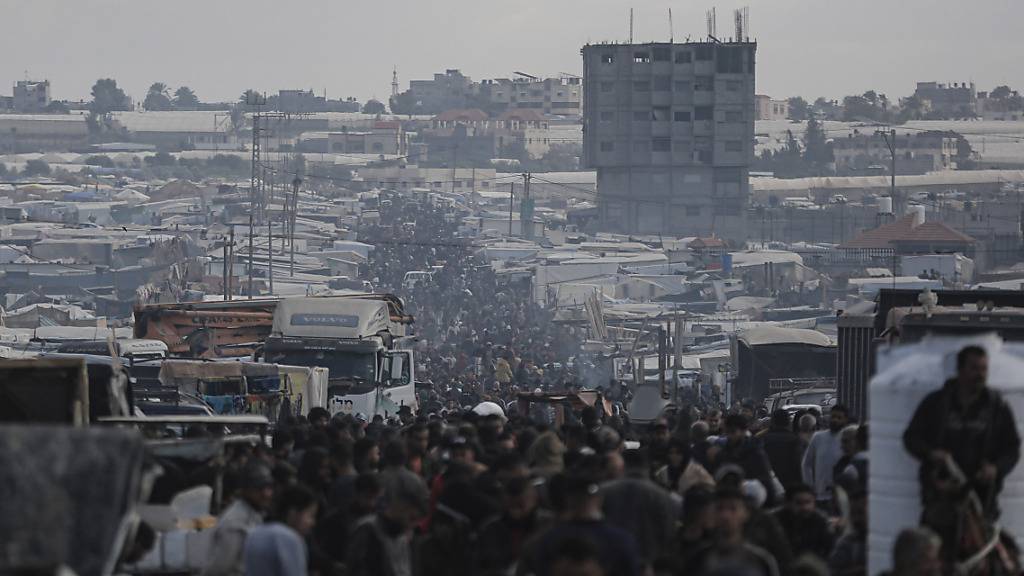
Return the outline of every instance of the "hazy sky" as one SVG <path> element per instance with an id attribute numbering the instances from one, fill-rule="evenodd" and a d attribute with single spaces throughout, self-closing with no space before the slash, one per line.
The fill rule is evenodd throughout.
<path id="1" fill-rule="evenodd" d="M 0 0 L 0 94 L 10 94 L 13 82 L 26 76 L 50 79 L 55 98 L 85 99 L 97 77 L 113 77 L 138 101 L 153 81 L 192 86 L 203 100 L 233 99 L 245 89 L 311 88 L 330 97 L 385 98 L 390 94 L 391 70 L 396 65 L 403 90 L 410 79 L 426 78 L 446 68 L 458 68 L 475 79 L 508 76 L 516 70 L 538 75 L 581 72 L 580 46 L 587 42 L 627 40 L 630 3 L 611 0 L 159 0 Z M 779 97 L 792 95 L 837 97 L 873 88 L 892 97 L 911 94 L 915 80 L 975 81 L 981 90 L 1004 83 L 1024 90 L 1024 40 L 1018 24 L 1024 19 L 1024 0 L 761 0 L 706 2 L 634 0 L 636 41 L 663 41 L 669 39 L 668 8 L 672 7 L 676 40 L 705 35 L 705 9 L 717 6 L 719 37 L 732 36 L 732 8 L 750 5 L 752 35 L 759 41 L 757 92 Z"/>

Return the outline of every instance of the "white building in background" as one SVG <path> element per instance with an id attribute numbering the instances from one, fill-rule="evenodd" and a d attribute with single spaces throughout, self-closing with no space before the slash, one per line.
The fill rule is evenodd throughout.
<path id="1" fill-rule="evenodd" d="M 776 100 L 766 95 L 755 95 L 755 120 L 759 121 L 766 120 L 786 120 L 789 116 L 789 107 L 788 100 Z"/>

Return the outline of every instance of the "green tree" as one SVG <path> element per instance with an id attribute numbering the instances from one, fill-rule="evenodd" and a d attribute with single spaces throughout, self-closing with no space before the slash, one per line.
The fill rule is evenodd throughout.
<path id="1" fill-rule="evenodd" d="M 162 151 L 150 156 L 145 157 L 144 163 L 149 166 L 175 166 L 177 162 L 174 156 L 166 152 Z"/>
<path id="2" fill-rule="evenodd" d="M 113 111 L 122 111 L 131 110 L 131 100 L 122 89 L 117 86 L 116 80 L 108 78 L 97 80 L 92 89 L 91 93 L 93 98 L 89 105 L 89 110 L 93 113 L 99 115 L 104 115 Z"/>
<path id="3" fill-rule="evenodd" d="M 804 160 L 809 163 L 820 169 L 833 161 L 831 148 L 828 145 L 826 135 L 821 123 L 812 117 L 808 120 L 804 136 Z"/>
<path id="4" fill-rule="evenodd" d="M 1012 95 L 1013 91 L 1009 87 L 1005 85 L 995 87 L 990 93 L 989 96 L 994 99 L 1001 100 L 1007 99 Z"/>
<path id="5" fill-rule="evenodd" d="M 877 94 L 874 90 L 868 90 L 862 96 L 867 102 L 873 106 L 877 105 L 879 98 Z"/>
<path id="6" fill-rule="evenodd" d="M 866 96 L 848 96 L 843 99 L 843 113 L 842 117 L 844 121 L 876 121 L 880 119 L 880 111 Z M 877 95 L 874 99 L 877 100 Z"/>
<path id="7" fill-rule="evenodd" d="M 48 163 L 42 160 L 36 159 L 26 161 L 26 164 L 22 175 L 26 177 L 45 176 L 51 174 L 51 169 Z"/>
<path id="8" fill-rule="evenodd" d="M 181 110 L 194 110 L 198 108 L 200 102 L 194 91 L 190 88 L 186 86 L 181 86 L 175 91 L 173 101 L 174 107 Z"/>
<path id="9" fill-rule="evenodd" d="M 896 118 L 898 123 L 904 123 L 908 121 L 921 119 L 923 115 L 923 104 L 919 98 L 915 96 L 911 96 L 902 100 L 900 109 Z"/>
<path id="10" fill-rule="evenodd" d="M 173 109 L 173 104 L 169 93 L 169 89 L 167 85 L 157 81 L 150 86 L 143 104 L 144 108 L 149 111 L 166 111 Z"/>
<path id="11" fill-rule="evenodd" d="M 254 89 L 247 89 L 239 96 L 239 102 L 244 105 L 250 106 L 263 105 L 267 99 L 263 95 Z"/>
<path id="12" fill-rule="evenodd" d="M 404 115 L 412 115 L 416 113 L 418 108 L 416 99 L 411 91 L 404 91 L 397 95 L 390 98 L 389 103 L 392 113 Z"/>
<path id="13" fill-rule="evenodd" d="M 109 168 L 113 168 L 115 164 L 109 156 L 105 155 L 91 155 L 85 159 L 84 164 L 91 166 L 96 166 Z"/>
<path id="14" fill-rule="evenodd" d="M 377 115 L 385 113 L 386 111 L 385 105 L 379 101 L 375 99 L 369 99 L 363 106 L 361 111 L 365 114 L 372 114 Z"/>
<path id="15" fill-rule="evenodd" d="M 789 119 L 799 121 L 806 120 L 809 114 L 809 104 L 802 97 L 796 96 L 788 99 L 788 115 Z"/>

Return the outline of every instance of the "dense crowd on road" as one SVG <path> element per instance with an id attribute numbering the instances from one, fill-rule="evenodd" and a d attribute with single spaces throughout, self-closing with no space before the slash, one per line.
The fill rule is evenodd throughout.
<path id="1" fill-rule="evenodd" d="M 851 425 L 842 406 L 833 407 L 829 416 L 776 412 L 766 421 L 752 405 L 690 407 L 641 429 L 629 425 L 628 416 L 589 406 L 551 418 L 551 409 L 520 411 L 514 399 L 518 391 L 571 391 L 580 385 L 580 335 L 552 321 L 551 312 L 536 304 L 528 283 L 505 282 L 457 236 L 455 224 L 439 209 L 419 205 L 414 219 L 397 199 L 381 204 L 381 224 L 362 230 L 360 239 L 376 246 L 367 265 L 376 288 L 399 292 L 416 319 L 419 372 L 426 381 L 418 410 L 387 419 L 314 410 L 306 418 L 278 424 L 271 447 L 239 453 L 230 463 L 226 492 L 232 499 L 217 527 L 207 576 L 293 574 L 390 576 L 535 574 L 539 576 L 864 574 L 866 558 L 866 426 Z M 404 285 L 407 271 L 434 271 L 428 282 Z M 919 559 L 924 534 L 903 544 Z"/>
<path id="2" fill-rule="evenodd" d="M 229 463 L 225 491 L 231 501 L 217 525 L 206 574 L 437 575 L 504 574 L 568 575 L 783 574 L 863 574 L 866 554 L 866 429 L 848 425 L 843 407 L 835 407 L 823 430 L 805 416 L 795 426 L 781 410 L 764 429 L 741 412 L 695 414 L 659 420 L 633 445 L 611 417 L 587 407 L 557 428 L 524 416 L 456 409 L 445 414 L 406 414 L 397 422 L 329 414 L 321 409 L 275 430 L 271 447 L 238 452 Z"/>

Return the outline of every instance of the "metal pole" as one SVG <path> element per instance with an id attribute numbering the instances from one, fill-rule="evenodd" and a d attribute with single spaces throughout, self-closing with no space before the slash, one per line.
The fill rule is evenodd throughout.
<path id="1" fill-rule="evenodd" d="M 248 284 L 247 291 L 248 299 L 252 299 L 253 275 L 254 233 L 254 218 L 257 207 L 257 191 L 259 180 L 258 170 L 259 160 L 259 112 L 253 114 L 253 129 L 251 164 L 250 200 L 249 219 L 248 266 Z"/>
<path id="2" fill-rule="evenodd" d="M 232 287 L 233 282 L 234 264 L 235 242 L 235 229 L 233 223 L 230 229 L 230 238 L 228 256 L 228 266 L 227 289 L 227 300 L 231 300 L 233 296 Z"/>
<path id="3" fill-rule="evenodd" d="M 891 157 L 891 196 L 895 203 L 896 195 L 896 132 L 894 128 L 891 132 L 891 143 L 890 141 L 889 146 Z M 901 211 L 901 215 L 904 209 L 906 208 L 902 206 L 902 200 L 900 205 Z"/>
<path id="4" fill-rule="evenodd" d="M 290 257 L 290 276 L 294 278 L 295 248 L 295 234 L 298 196 L 299 190 L 302 180 L 297 176 L 292 180 L 293 192 L 289 218 L 290 216 L 289 233 Z"/>
<path id="5" fill-rule="evenodd" d="M 223 267 L 222 280 L 224 300 L 228 300 L 228 293 L 229 289 L 228 278 L 229 271 L 228 256 L 228 239 L 225 235 L 223 250 Z"/>
<path id="6" fill-rule="evenodd" d="M 658 357 L 659 381 L 660 391 L 662 398 L 671 398 L 666 387 L 667 355 L 667 342 L 666 331 L 664 326 L 659 325 L 658 330 Z"/>
<path id="7" fill-rule="evenodd" d="M 514 182 L 510 182 L 510 193 L 509 216 L 509 226 L 508 235 L 511 237 L 513 234 L 513 215 L 514 193 Z"/>

